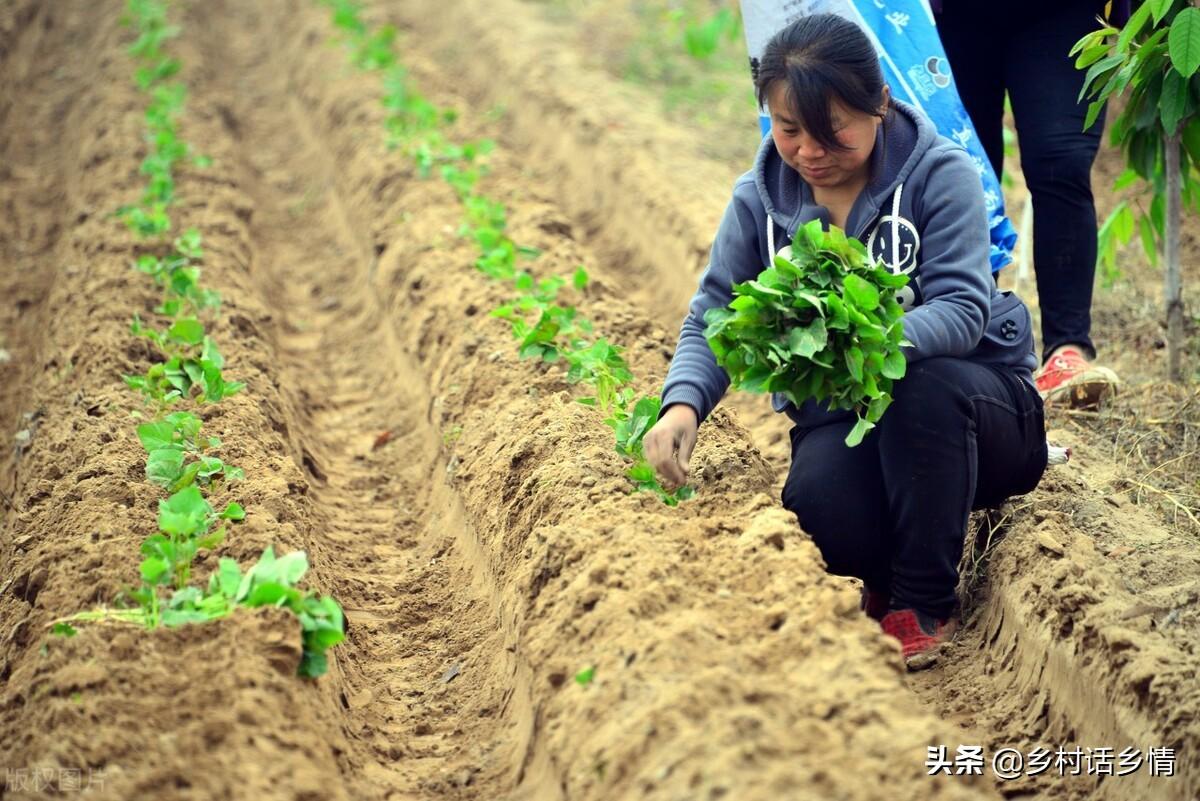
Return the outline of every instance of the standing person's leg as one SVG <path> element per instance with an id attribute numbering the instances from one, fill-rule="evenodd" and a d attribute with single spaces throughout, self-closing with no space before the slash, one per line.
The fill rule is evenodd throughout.
<path id="1" fill-rule="evenodd" d="M 1033 249 L 1042 325 L 1043 363 L 1051 362 L 1039 376 L 1039 388 L 1047 398 L 1070 393 L 1080 400 L 1095 402 L 1117 379 L 1107 368 L 1094 368 L 1085 361 L 1096 356 L 1091 336 L 1091 308 L 1097 251 L 1097 222 L 1091 183 L 1091 169 L 1103 134 L 1104 114 L 1086 131 L 1082 130 L 1088 104 L 1076 101 L 1085 78 L 1067 52 L 1080 37 L 1097 27 L 1095 3 L 1090 0 L 1068 0 L 1028 17 L 1019 37 L 1014 37 L 1004 52 L 1005 80 L 1013 105 L 1023 172 L 1033 200 Z"/>
<path id="2" fill-rule="evenodd" d="M 893 611 L 884 620 L 884 628 L 902 641 L 910 667 L 922 666 L 912 659 L 933 648 L 942 637 L 942 627 L 953 612 L 960 560 L 970 511 L 1034 489 L 1047 465 L 1042 403 L 1033 388 L 1010 370 L 943 356 L 910 364 L 906 377 L 894 385 L 894 401 L 877 428 L 881 471 L 894 533 L 891 586 Z"/>
<path id="3" fill-rule="evenodd" d="M 954 79 L 954 86 L 973 124 L 997 178 L 1001 178 L 1003 167 L 1003 140 L 1004 84 L 1003 63 L 996 53 L 1005 46 L 1003 41 L 997 41 L 997 28 L 993 16 L 996 12 L 989 7 L 986 18 L 971 7 L 975 4 L 954 0 L 947 0 L 943 4 L 944 11 L 936 17 L 936 24 Z"/>
<path id="4" fill-rule="evenodd" d="M 829 424 L 808 430 L 792 427 L 792 461 L 782 494 L 783 507 L 795 513 L 801 526 L 814 540 L 827 564 L 829 572 L 863 579 L 870 593 L 877 597 L 885 597 L 890 581 L 890 527 L 879 461 L 876 438 L 871 434 L 855 448 L 848 448 L 843 441 L 853 425 L 849 422 Z M 877 609 L 879 618 L 886 608 Z"/>

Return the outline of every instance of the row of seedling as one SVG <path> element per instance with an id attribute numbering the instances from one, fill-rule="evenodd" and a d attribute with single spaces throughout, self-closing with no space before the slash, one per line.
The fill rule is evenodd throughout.
<path id="1" fill-rule="evenodd" d="M 658 418 L 660 399 L 656 396 L 636 397 L 631 370 L 622 355 L 623 348 L 594 333 L 592 324 L 578 313 L 577 307 L 560 302 L 561 291 L 569 285 L 576 292 L 585 293 L 589 277 L 582 266 L 571 275 L 535 278 L 519 261 L 537 256 L 537 250 L 518 246 L 507 234 L 507 210 L 503 204 L 478 192 L 478 182 L 487 171 L 486 157 L 494 148 L 489 140 L 456 145 L 445 136 L 442 126 L 454 120 L 453 112 L 440 110 L 414 89 L 395 53 L 395 29 L 388 24 L 372 29 L 362 18 L 358 0 L 320 0 L 331 9 L 332 20 L 348 48 L 353 65 L 382 75 L 387 145 L 411 156 L 420 177 L 428 177 L 435 172 L 455 190 L 464 206 L 464 220 L 458 234 L 474 241 L 480 252 L 474 266 L 490 278 L 510 283 L 518 295 L 490 313 L 509 322 L 521 358 L 565 365 L 567 381 L 590 387 L 591 394 L 576 401 L 597 408 L 616 436 L 616 451 L 631 463 L 626 473 L 637 490 L 652 492 L 670 506 L 692 496 L 692 488 L 683 486 L 674 492 L 665 491 L 642 451 L 642 438 Z"/>
<path id="2" fill-rule="evenodd" d="M 175 198 L 175 166 L 185 159 L 207 166 L 179 136 L 178 125 L 186 97 L 186 87 L 174 78 L 181 66 L 164 48 L 180 29 L 167 23 L 167 0 L 129 0 L 126 21 L 138 34 L 129 51 L 137 62 L 136 85 L 149 96 L 145 117 L 148 154 L 140 167 L 147 180 L 138 203 L 118 209 L 117 214 L 141 242 L 134 267 L 152 278 L 163 294 L 153 313 L 163 321 L 161 328 L 134 316 L 130 332 L 152 344 L 158 355 L 142 374 L 124 376 L 126 384 L 142 396 L 143 410 L 134 412 L 138 437 L 146 451 L 146 477 L 168 495 L 159 502 L 157 530 L 141 543 L 140 585 L 123 590 L 115 607 L 75 614 L 54 624 L 56 633 L 73 634 L 72 621 L 120 620 L 151 628 L 216 620 L 240 607 L 279 606 L 293 611 L 302 626 L 303 654 L 299 674 L 312 677 L 323 675 L 327 666 L 326 650 L 344 638 L 342 610 L 334 600 L 296 587 L 309 566 L 303 551 L 276 557 L 270 546 L 244 574 L 235 560 L 223 556 L 206 582 L 194 582 L 193 569 L 199 554 L 219 548 L 232 525 L 246 516 L 241 504 L 229 501 L 219 512 L 209 500 L 244 478 L 244 471 L 220 459 L 221 439 L 203 433 L 203 420 L 193 409 L 218 403 L 242 390 L 245 385 L 226 379 L 223 358 L 207 329 L 219 315 L 220 297 L 201 284 L 202 244 L 200 232 L 192 228 L 169 240 L 172 223 L 170 208 Z"/>

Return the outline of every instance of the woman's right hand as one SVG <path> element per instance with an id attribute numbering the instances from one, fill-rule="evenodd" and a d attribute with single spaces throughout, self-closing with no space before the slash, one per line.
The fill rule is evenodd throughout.
<path id="1" fill-rule="evenodd" d="M 672 490 L 686 484 L 690 459 L 697 440 L 698 418 L 696 411 L 687 404 L 677 403 L 671 405 L 643 438 L 643 452 L 646 458 L 662 478 L 672 485 L 667 488 Z"/>

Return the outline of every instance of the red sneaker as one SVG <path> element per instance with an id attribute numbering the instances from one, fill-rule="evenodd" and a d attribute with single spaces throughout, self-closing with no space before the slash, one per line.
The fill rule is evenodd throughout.
<path id="1" fill-rule="evenodd" d="M 943 645 L 950 639 L 957 627 L 953 619 L 939 620 L 910 608 L 890 611 L 880 620 L 883 631 L 900 641 L 906 667 L 911 671 L 920 670 L 934 665 L 940 657 Z"/>
<path id="2" fill-rule="evenodd" d="M 1035 382 L 1044 402 L 1067 400 L 1072 407 L 1096 406 L 1117 388 L 1118 378 L 1111 369 L 1093 365 L 1086 360 L 1078 348 L 1070 347 L 1061 350 L 1050 359 L 1037 374 Z"/>
<path id="3" fill-rule="evenodd" d="M 874 591 L 864 584 L 862 591 L 862 600 L 860 606 L 867 616 L 881 622 L 888 611 L 890 599 L 890 593 L 886 592 Z"/>

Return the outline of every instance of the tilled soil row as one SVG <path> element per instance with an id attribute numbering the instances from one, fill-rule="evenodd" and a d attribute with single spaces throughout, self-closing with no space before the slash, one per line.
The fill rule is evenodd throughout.
<path id="1" fill-rule="evenodd" d="M 6 187 L 4 282 L 20 289 L 12 298 L 25 319 L 11 356 L 21 384 L 4 398 L 3 441 L 22 443 L 6 464 L 0 484 L 11 489 L 14 509 L 5 508 L 0 539 L 0 677 L 0 762 L 5 768 L 4 798 L 33 799 L 86 790 L 93 798 L 343 798 L 336 755 L 345 748 L 338 725 L 335 680 L 315 684 L 297 680 L 298 628 L 292 615 L 273 610 L 239 614 L 208 626 L 146 632 L 115 625 L 84 625 L 72 639 L 49 638 L 46 627 L 54 618 L 110 602 L 122 587 L 138 583 L 139 543 L 154 530 L 159 492 L 142 474 L 145 459 L 130 412 L 138 404 L 119 376 L 144 371 L 153 352 L 128 332 L 134 311 L 151 320 L 159 298 L 148 279 L 130 267 L 138 246 L 111 214 L 140 194 L 144 99 L 132 86 L 133 65 L 124 52 L 130 33 L 119 25 L 120 7 L 98 3 L 9 3 L 3 13 L 18 21 L 5 47 L 4 163 L 20 180 Z M 220 551 L 248 566 L 269 543 L 279 552 L 305 548 L 315 566 L 309 585 L 325 587 L 320 543 L 307 540 L 307 481 L 272 373 L 272 352 L 255 323 L 270 315 L 249 281 L 248 199 L 233 183 L 216 110 L 195 103 L 187 115 L 183 135 L 217 160 L 208 172 L 181 167 L 176 226 L 200 226 L 205 236 L 207 284 L 224 295 L 223 319 L 211 330 L 228 360 L 229 373 L 248 383 L 244 393 L 202 412 L 206 433 L 223 438 L 222 458 L 246 469 L 249 478 L 212 498 L 217 505 L 236 498 L 250 511 Z M 197 575 L 206 575 L 217 562 L 212 555 L 198 560 Z"/>
<path id="2" fill-rule="evenodd" d="M 1167 528 L 1154 513 L 1131 503 L 1120 489 L 1135 482 L 1071 431 L 1054 429 L 1051 440 L 1074 448 L 1075 462 L 1050 471 L 1041 488 L 990 519 L 1006 519 L 985 563 L 987 592 L 968 598 L 967 628 L 944 665 L 909 682 L 937 714 L 971 727 L 973 740 L 993 748 L 1047 746 L 1175 748 L 1176 777 L 1151 777 L 1146 768 L 1115 780 L 1043 778 L 999 785 L 1006 792 L 1032 791 L 1062 797 L 1193 798 L 1200 789 L 1200 724 L 1195 639 L 1200 629 L 1199 547 L 1186 531 Z M 419 0 L 387 7 L 388 17 L 406 31 L 423 79 L 464 94 L 478 108 L 497 103 L 507 110 L 503 142 L 537 157 L 535 173 L 606 257 L 614 286 L 626 287 L 625 298 L 655 312 L 652 319 L 672 331 L 682 318 L 699 269 L 734 174 L 698 157 L 686 134 L 654 118 L 652 96 L 636 96 L 578 65 L 532 6 L 512 0 L 458 3 L 451 7 Z M 762 399 L 728 398 L 769 458 L 778 488 L 788 465 L 786 425 Z M 989 521 L 979 518 L 975 527 L 986 532 Z M 714 435 L 706 423 L 700 442 Z M 692 461 L 704 471 L 703 456 Z"/>

